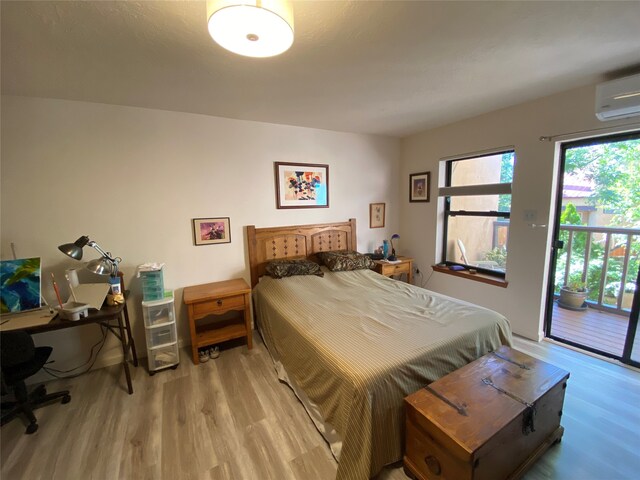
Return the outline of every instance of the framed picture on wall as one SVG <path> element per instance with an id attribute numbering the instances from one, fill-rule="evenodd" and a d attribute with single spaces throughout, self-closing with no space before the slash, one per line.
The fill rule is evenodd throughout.
<path id="1" fill-rule="evenodd" d="M 329 204 L 329 166 L 322 164 L 311 164 L 275 162 L 276 201 L 278 209 L 295 208 L 327 208 Z"/>
<path id="2" fill-rule="evenodd" d="M 216 244 L 227 243 L 231 243 L 230 232 L 230 222 L 229 217 L 217 217 L 213 218 L 197 218 L 193 219 L 193 225 L 194 243 L 196 246 Z"/>
<path id="3" fill-rule="evenodd" d="M 420 173 L 410 174 L 410 186 L 409 190 L 410 202 L 430 202 L 430 172 L 422 172 Z"/>
<path id="4" fill-rule="evenodd" d="M 3 309 L 2 313 L 12 313 L 38 309 L 41 305 L 41 257 L 33 257 L 24 259 L 4 260 L 0 261 L 0 284 L 2 287 L 0 290 L 0 297 Z"/>
<path id="5" fill-rule="evenodd" d="M 370 203 L 370 228 L 383 228 L 385 225 L 385 203 Z"/>

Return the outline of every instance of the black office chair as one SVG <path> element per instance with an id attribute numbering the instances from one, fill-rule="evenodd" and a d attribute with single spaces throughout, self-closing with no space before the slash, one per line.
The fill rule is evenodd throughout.
<path id="1" fill-rule="evenodd" d="M 0 424 L 4 425 L 19 414 L 24 413 L 29 422 L 25 434 L 31 434 L 37 431 L 38 425 L 33 410 L 38 407 L 57 399 L 62 398 L 62 403 L 66 405 L 71 399 L 69 391 L 63 391 L 47 394 L 44 385 L 40 385 L 28 395 L 25 380 L 39 371 L 46 363 L 52 351 L 52 347 L 36 347 L 30 335 L 26 331 L 16 330 L 0 333 L 0 348 L 2 383 L 2 395 L 8 393 L 12 389 L 15 396 L 15 402 L 2 403 L 2 414 Z"/>

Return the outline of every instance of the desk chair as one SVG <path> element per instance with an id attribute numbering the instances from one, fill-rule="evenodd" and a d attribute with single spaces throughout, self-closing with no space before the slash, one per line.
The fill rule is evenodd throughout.
<path id="1" fill-rule="evenodd" d="M 8 393 L 12 389 L 15 396 L 15 402 L 2 403 L 2 415 L 0 424 L 4 425 L 20 413 L 24 413 L 29 422 L 25 434 L 31 434 L 37 431 L 38 425 L 33 410 L 38 407 L 57 399 L 62 398 L 62 403 L 67 404 L 71 398 L 68 390 L 47 394 L 44 385 L 40 385 L 28 395 L 25 380 L 41 370 L 47 361 L 52 351 L 52 347 L 35 347 L 33 340 L 27 332 L 19 330 L 0 332 L 0 348 L 2 383 L 2 394 Z M 5 409 L 9 410 L 5 414 Z"/>

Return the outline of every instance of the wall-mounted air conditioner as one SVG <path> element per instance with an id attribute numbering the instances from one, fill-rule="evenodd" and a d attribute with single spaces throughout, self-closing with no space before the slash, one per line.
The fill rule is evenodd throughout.
<path id="1" fill-rule="evenodd" d="M 596 90 L 596 115 L 599 120 L 604 121 L 619 119 L 640 115 L 640 74 L 632 76 L 626 77 L 614 80 L 597 85 Z"/>

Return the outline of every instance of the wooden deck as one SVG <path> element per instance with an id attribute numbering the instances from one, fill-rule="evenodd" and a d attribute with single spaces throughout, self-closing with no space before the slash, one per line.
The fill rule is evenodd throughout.
<path id="1" fill-rule="evenodd" d="M 573 311 L 559 307 L 555 301 L 553 311 L 551 335 L 621 357 L 623 350 L 629 322 L 628 316 L 617 315 L 590 308 L 584 311 Z M 635 343 L 632 358 L 636 359 L 640 358 L 640 335 L 636 335 Z"/>

